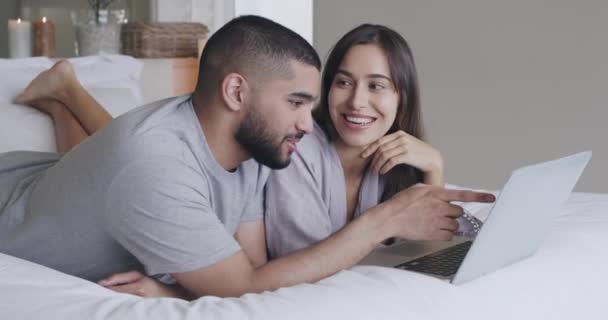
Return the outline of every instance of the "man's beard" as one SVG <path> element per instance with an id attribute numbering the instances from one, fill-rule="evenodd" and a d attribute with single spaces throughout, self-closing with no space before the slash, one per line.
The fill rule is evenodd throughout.
<path id="1" fill-rule="evenodd" d="M 282 169 L 288 166 L 291 158 L 287 156 L 283 159 L 281 155 L 281 146 L 284 141 L 292 136 L 287 136 L 281 139 L 278 134 L 272 132 L 268 124 L 257 110 L 256 106 L 252 104 L 248 106 L 248 111 L 243 121 L 240 125 L 234 137 L 256 161 L 273 169 Z M 294 135 L 293 138 L 301 138 L 303 134 Z"/>

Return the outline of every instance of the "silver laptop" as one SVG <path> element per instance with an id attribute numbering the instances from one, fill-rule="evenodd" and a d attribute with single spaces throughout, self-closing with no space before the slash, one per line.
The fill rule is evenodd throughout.
<path id="1" fill-rule="evenodd" d="M 537 250 L 548 232 L 562 205 L 568 198 L 581 174 L 591 157 L 591 150 L 555 160 L 520 168 L 514 171 L 500 193 L 488 217 L 475 237 L 456 237 L 450 241 L 402 241 L 392 245 L 376 249 L 358 264 L 389 266 L 428 274 L 458 284 L 472 280 L 530 256 Z"/>

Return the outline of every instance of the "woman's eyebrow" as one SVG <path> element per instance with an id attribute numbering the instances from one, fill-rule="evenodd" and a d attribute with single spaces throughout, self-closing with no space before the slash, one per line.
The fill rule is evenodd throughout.
<path id="1" fill-rule="evenodd" d="M 369 78 L 380 78 L 385 79 L 391 82 L 392 82 L 392 79 L 389 77 L 385 75 L 381 74 L 370 74 L 366 77 Z"/>
<path id="2" fill-rule="evenodd" d="M 365 77 L 370 78 L 380 78 L 385 79 L 391 82 L 392 82 L 392 79 L 384 74 L 372 73 L 373 74 L 369 74 Z M 340 69 L 338 70 L 337 70 L 336 74 L 342 74 L 351 78 L 353 78 L 353 74 L 345 70 L 341 69 Z"/>
<path id="3" fill-rule="evenodd" d="M 351 73 L 345 70 L 341 69 L 337 70 L 336 74 L 342 74 L 344 75 L 352 78 L 354 76 Z"/>

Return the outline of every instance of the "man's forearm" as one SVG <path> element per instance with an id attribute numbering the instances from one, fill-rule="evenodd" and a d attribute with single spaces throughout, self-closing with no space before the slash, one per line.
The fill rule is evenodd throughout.
<path id="1" fill-rule="evenodd" d="M 242 251 L 224 259 L 216 264 L 188 272 L 172 274 L 180 285 L 184 286 L 196 296 L 211 295 L 226 297 L 237 297 L 246 293 L 267 291 L 307 282 L 315 282 L 353 265 L 359 261 L 375 248 L 380 242 L 391 235 L 386 229 L 391 227 L 386 223 L 390 209 L 387 205 L 381 204 L 367 211 L 354 221 L 348 224 L 343 229 L 314 245 L 291 254 L 269 262 L 256 268 L 249 257 Z"/>
<path id="2" fill-rule="evenodd" d="M 490 194 L 459 190 L 450 190 L 439 187 L 418 184 L 396 194 L 390 199 L 369 210 L 335 234 L 311 247 L 270 262 L 256 269 L 242 250 L 210 266 L 187 272 L 172 274 L 177 282 L 198 296 L 204 295 L 229 296 L 239 296 L 245 293 L 272 290 L 305 282 L 314 282 L 331 275 L 341 270 L 352 266 L 368 254 L 383 240 L 390 237 L 396 237 L 415 240 L 449 240 L 458 226 L 454 219 L 462 215 L 462 208 L 449 202 L 455 201 L 472 202 L 492 202 L 495 198 Z"/>
<path id="3" fill-rule="evenodd" d="M 253 276 L 255 291 L 260 291 L 293 285 L 305 282 L 315 282 L 339 271 L 353 266 L 368 254 L 382 241 L 390 236 L 385 229 L 385 221 L 384 206 L 380 205 L 369 210 L 354 221 L 348 224 L 344 228 L 317 244 L 272 261 L 256 269 Z"/>

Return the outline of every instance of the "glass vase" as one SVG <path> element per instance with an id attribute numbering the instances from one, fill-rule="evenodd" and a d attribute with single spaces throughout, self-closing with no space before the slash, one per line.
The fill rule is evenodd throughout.
<path id="1" fill-rule="evenodd" d="M 115 9 L 109 10 L 103 9 L 99 11 L 82 9 L 83 10 L 73 10 L 70 14 L 75 31 L 75 50 L 77 56 L 81 56 L 94 55 L 103 53 L 110 54 L 120 54 L 120 45 L 121 25 L 127 22 L 127 9 Z"/>

